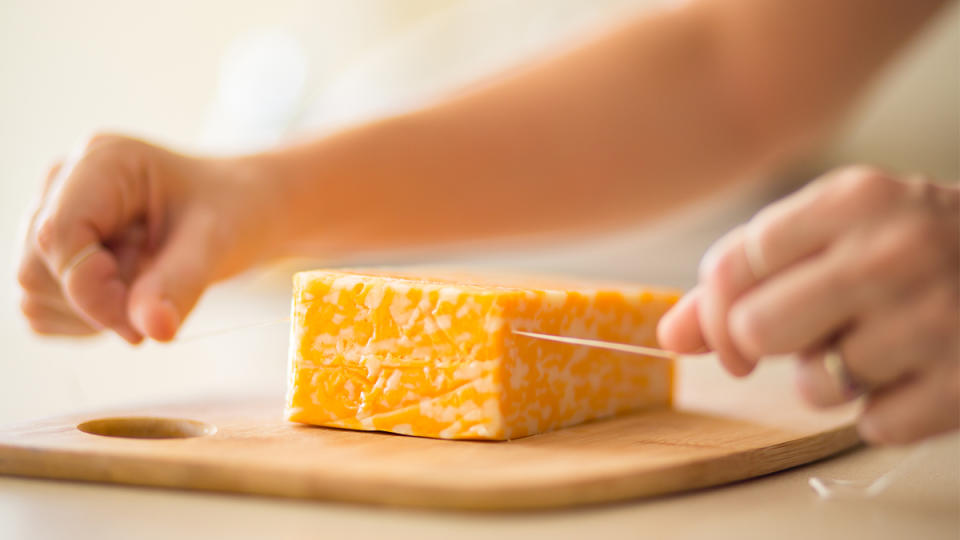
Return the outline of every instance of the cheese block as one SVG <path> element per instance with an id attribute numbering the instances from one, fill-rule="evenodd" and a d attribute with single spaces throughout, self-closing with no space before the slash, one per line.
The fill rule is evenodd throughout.
<path id="1" fill-rule="evenodd" d="M 291 422 L 449 439 L 479 439 L 500 440 L 522 437 L 628 411 L 671 405 L 674 372 L 673 361 L 534 339 L 512 333 L 518 330 L 656 346 L 655 329 L 658 320 L 679 297 L 679 291 L 637 287 L 560 282 L 551 279 L 466 275 L 447 272 L 320 270 L 296 273 L 294 283 L 286 416 Z"/>

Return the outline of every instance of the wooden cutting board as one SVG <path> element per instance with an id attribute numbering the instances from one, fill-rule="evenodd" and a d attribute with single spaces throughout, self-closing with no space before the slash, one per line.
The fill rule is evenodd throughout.
<path id="1" fill-rule="evenodd" d="M 282 396 L 213 400 L 162 406 L 138 407 L 38 421 L 0 430 L 0 474 L 411 506 L 468 509 L 512 509 L 557 507 L 626 499 L 712 486 L 767 474 L 820 459 L 859 444 L 852 422 L 856 410 L 810 411 L 797 400 L 786 366 L 770 366 L 743 383 L 721 373 L 713 360 L 687 359 L 681 366 L 677 408 L 623 416 L 509 442 L 443 441 L 387 434 L 303 426 L 287 423 L 281 418 Z M 84 429 L 95 431 L 119 430 L 141 435 L 199 434 L 189 438 L 128 438 L 90 434 L 77 429 L 78 424 L 103 417 L 128 417 L 126 425 L 108 421 L 85 424 Z M 151 421 L 135 418 L 142 416 L 162 419 Z"/>

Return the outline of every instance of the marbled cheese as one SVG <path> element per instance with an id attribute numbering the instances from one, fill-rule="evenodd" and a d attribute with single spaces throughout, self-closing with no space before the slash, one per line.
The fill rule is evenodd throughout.
<path id="1" fill-rule="evenodd" d="M 522 437 L 636 409 L 670 405 L 673 385 L 673 361 L 538 340 L 513 334 L 517 330 L 656 346 L 655 327 L 660 317 L 679 297 L 678 291 L 629 286 L 607 286 L 528 278 L 481 277 L 452 274 L 317 270 L 295 274 L 286 417 L 293 422 L 362 430 L 378 430 L 410 435 L 457 439 L 506 439 Z"/>

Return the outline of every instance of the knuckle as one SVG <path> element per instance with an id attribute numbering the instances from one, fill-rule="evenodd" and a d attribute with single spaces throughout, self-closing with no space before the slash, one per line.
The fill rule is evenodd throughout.
<path id="1" fill-rule="evenodd" d="M 83 144 L 83 148 L 87 151 L 97 148 L 101 148 L 107 146 L 113 146 L 122 145 L 129 138 L 115 133 L 99 131 L 88 136 Z"/>
<path id="2" fill-rule="evenodd" d="M 702 281 L 706 281 L 709 277 L 717 271 L 719 266 L 729 263 L 729 259 L 735 247 L 741 243 L 745 233 L 747 225 L 742 224 L 729 231 L 718 239 L 709 247 L 700 261 L 699 270 L 699 276 Z M 724 271 L 721 267 L 720 271 Z"/>
<path id="3" fill-rule="evenodd" d="M 54 216 L 50 216 L 42 218 L 36 229 L 36 245 L 42 253 L 49 253 L 54 249 L 59 233 L 59 224 Z"/>
<path id="4" fill-rule="evenodd" d="M 753 233 L 759 235 L 765 232 L 769 232 L 770 225 L 782 211 L 782 208 L 790 197 L 788 196 L 759 209 L 747 225 L 753 229 Z"/>
<path id="5" fill-rule="evenodd" d="M 867 280 L 874 281 L 879 280 L 888 281 L 901 274 L 925 275 L 929 269 L 943 256 L 930 239 L 930 224 L 926 220 L 910 219 L 901 219 L 881 228 L 870 240 L 862 261 L 851 267 L 855 274 L 853 278 L 859 281 Z"/>
<path id="6" fill-rule="evenodd" d="M 108 133 L 99 133 L 94 135 L 90 138 L 85 146 L 84 157 L 85 160 L 103 159 L 108 161 L 116 159 L 122 156 L 128 156 L 140 150 L 144 145 L 141 141 L 126 136 Z"/>
<path id="7" fill-rule="evenodd" d="M 960 190 L 956 186 L 939 183 L 924 175 L 915 175 L 904 180 L 905 188 L 911 201 L 928 212 L 952 212 L 956 220 L 956 211 L 960 205 Z"/>
<path id="8" fill-rule="evenodd" d="M 19 285 L 24 291 L 33 292 L 37 292 L 43 288 L 44 282 L 35 266 L 25 263 L 19 267 L 17 274 L 17 281 Z"/>
<path id="9" fill-rule="evenodd" d="M 81 158 L 77 165 L 77 170 L 85 171 L 93 176 L 105 176 L 109 177 L 117 175 L 121 177 L 139 173 L 149 156 L 147 152 L 149 145 L 139 140 L 123 136 L 106 134 L 95 136 L 85 149 Z M 126 183 L 120 183 L 121 188 L 130 188 Z M 124 199 L 129 200 L 129 193 Z"/>
<path id="10" fill-rule="evenodd" d="M 24 316 L 31 320 L 39 320 L 43 318 L 46 313 L 45 307 L 39 302 L 28 295 L 21 298 L 19 307 Z"/>
<path id="11" fill-rule="evenodd" d="M 715 251 L 701 267 L 701 280 L 707 285 L 707 289 L 715 293 L 726 295 L 735 285 L 736 276 L 734 254 L 731 248 L 731 243 L 728 241 L 722 245 L 718 246 Z"/>
<path id="12" fill-rule="evenodd" d="M 915 176 L 907 179 L 906 183 L 910 193 L 917 201 L 926 204 L 938 202 L 940 190 L 937 185 L 925 176 Z"/>
<path id="13" fill-rule="evenodd" d="M 879 169 L 869 166 L 860 165 L 847 168 L 841 171 L 836 183 L 837 189 L 836 195 L 844 202 L 858 208 L 874 208 L 887 206 L 902 193 L 903 185 L 891 176 Z"/>
<path id="14" fill-rule="evenodd" d="M 851 190 L 861 192 L 886 188 L 891 180 L 890 176 L 878 168 L 868 165 L 859 164 L 849 167 L 843 170 L 842 176 L 844 184 Z"/>
<path id="15" fill-rule="evenodd" d="M 852 178 L 877 178 L 887 176 L 886 172 L 877 166 L 865 163 L 855 163 L 842 169 L 842 172 Z"/>

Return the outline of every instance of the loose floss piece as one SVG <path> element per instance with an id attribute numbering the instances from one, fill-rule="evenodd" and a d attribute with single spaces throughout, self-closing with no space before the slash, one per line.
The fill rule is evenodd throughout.
<path id="1" fill-rule="evenodd" d="M 897 479 L 905 475 L 906 466 L 928 452 L 928 446 L 920 446 L 912 451 L 891 468 L 881 475 L 871 480 L 852 480 L 818 477 L 810 477 L 807 482 L 821 500 L 844 499 L 855 499 L 870 498 L 880 495 Z"/>

